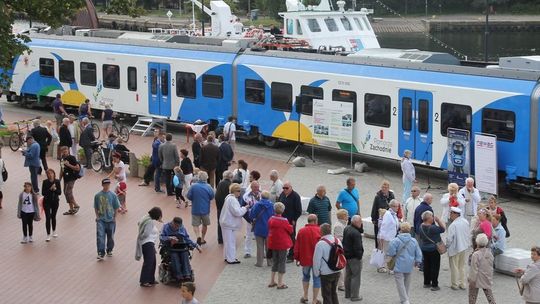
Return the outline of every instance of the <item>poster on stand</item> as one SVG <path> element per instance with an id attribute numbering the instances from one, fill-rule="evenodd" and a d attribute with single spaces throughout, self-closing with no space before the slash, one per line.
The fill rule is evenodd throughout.
<path id="1" fill-rule="evenodd" d="M 313 116 L 312 130 L 314 139 L 321 141 L 326 141 L 352 144 L 353 134 L 353 115 L 354 107 L 353 103 L 332 101 L 313 100 Z"/>
<path id="2" fill-rule="evenodd" d="M 456 183 L 461 187 L 464 187 L 466 178 L 469 177 L 470 171 L 470 132 L 466 130 L 448 128 L 447 135 L 448 140 L 447 155 L 447 163 L 448 179 L 449 183 Z"/>
<path id="3" fill-rule="evenodd" d="M 475 164 L 474 168 L 476 188 L 481 192 L 497 195 L 498 191 L 497 148 L 497 136 L 489 134 L 476 133 L 474 139 L 474 154 Z"/>

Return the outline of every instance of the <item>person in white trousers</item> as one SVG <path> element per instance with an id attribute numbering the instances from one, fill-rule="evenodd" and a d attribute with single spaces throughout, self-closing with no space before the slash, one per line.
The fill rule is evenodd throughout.
<path id="1" fill-rule="evenodd" d="M 259 201 L 261 200 L 261 196 L 260 187 L 259 183 L 257 181 L 253 181 L 250 185 L 246 192 L 243 196 L 243 200 L 248 207 L 251 208 Z M 246 222 L 246 230 L 244 246 L 244 254 L 245 252 L 244 258 L 249 258 L 251 257 L 254 234 L 252 230 L 252 225 L 250 222 Z"/>
<path id="2" fill-rule="evenodd" d="M 241 208 L 238 198 L 241 192 L 240 184 L 232 183 L 229 189 L 230 194 L 226 198 L 222 209 L 220 218 L 219 220 L 222 230 L 224 249 L 224 260 L 229 264 L 238 264 L 241 262 L 236 259 L 236 239 L 235 232 L 241 229 L 242 225 L 243 216 L 249 209 L 249 204 Z"/>

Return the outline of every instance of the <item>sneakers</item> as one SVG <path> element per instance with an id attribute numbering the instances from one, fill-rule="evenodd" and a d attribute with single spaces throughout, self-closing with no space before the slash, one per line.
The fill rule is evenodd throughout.
<path id="1" fill-rule="evenodd" d="M 107 257 L 112 257 L 113 256 L 113 252 L 112 251 L 108 251 L 107 253 Z"/>
<path id="2" fill-rule="evenodd" d="M 58 235 L 53 229 L 53 234 L 51 235 L 55 238 L 59 237 L 58 236 Z"/>
<path id="3" fill-rule="evenodd" d="M 437 287 L 433 287 L 432 286 L 431 291 L 439 291 L 440 289 L 440 287 L 436 286 Z"/>
<path id="4" fill-rule="evenodd" d="M 251 254 L 247 253 L 244 255 L 244 258 L 248 259 L 246 258 L 251 258 Z"/>
<path id="5" fill-rule="evenodd" d="M 23 244 L 27 244 L 28 242 L 28 238 L 27 237 L 23 237 L 23 238 L 20 243 Z"/>
<path id="6" fill-rule="evenodd" d="M 149 186 L 149 184 L 143 181 L 143 182 L 138 185 L 139 186 Z"/>
<path id="7" fill-rule="evenodd" d="M 32 236 L 29 236 L 28 238 L 28 242 L 32 243 L 33 241 L 33 240 Z"/>
<path id="8" fill-rule="evenodd" d="M 97 259 L 98 261 L 102 261 L 104 259 L 104 255 L 102 254 L 98 254 Z"/>
<path id="9" fill-rule="evenodd" d="M 50 234 L 49 236 L 48 234 L 45 241 L 48 242 L 50 242 L 51 238 Z"/>

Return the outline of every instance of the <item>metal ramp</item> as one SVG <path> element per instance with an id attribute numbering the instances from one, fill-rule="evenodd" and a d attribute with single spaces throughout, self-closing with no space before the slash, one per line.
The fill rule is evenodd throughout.
<path id="1" fill-rule="evenodd" d="M 163 119 L 158 119 L 151 117 L 139 117 L 137 121 L 130 130 L 130 133 L 135 134 L 139 134 L 143 136 L 153 135 L 153 132 L 156 127 L 165 130 L 165 124 Z"/>

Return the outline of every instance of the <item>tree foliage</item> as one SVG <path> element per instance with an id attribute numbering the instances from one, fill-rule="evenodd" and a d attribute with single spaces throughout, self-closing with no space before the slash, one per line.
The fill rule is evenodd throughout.
<path id="1" fill-rule="evenodd" d="M 29 36 L 22 34 L 12 33 L 12 26 L 18 14 L 24 14 L 28 19 L 41 22 L 52 27 L 57 27 L 66 23 L 67 20 L 74 15 L 77 10 L 84 6 L 85 2 L 81 0 L 3 0 L 0 3 L 0 37 L 3 37 L 0 41 L 0 75 L 2 79 L 2 86 L 6 86 L 9 80 L 7 72 L 11 69 L 14 58 L 24 53 L 29 48 L 24 44 L 30 41 Z"/>
<path id="2" fill-rule="evenodd" d="M 112 0 L 106 10 L 107 14 L 127 15 L 134 18 L 145 14 L 145 10 L 137 5 L 137 0 Z"/>

